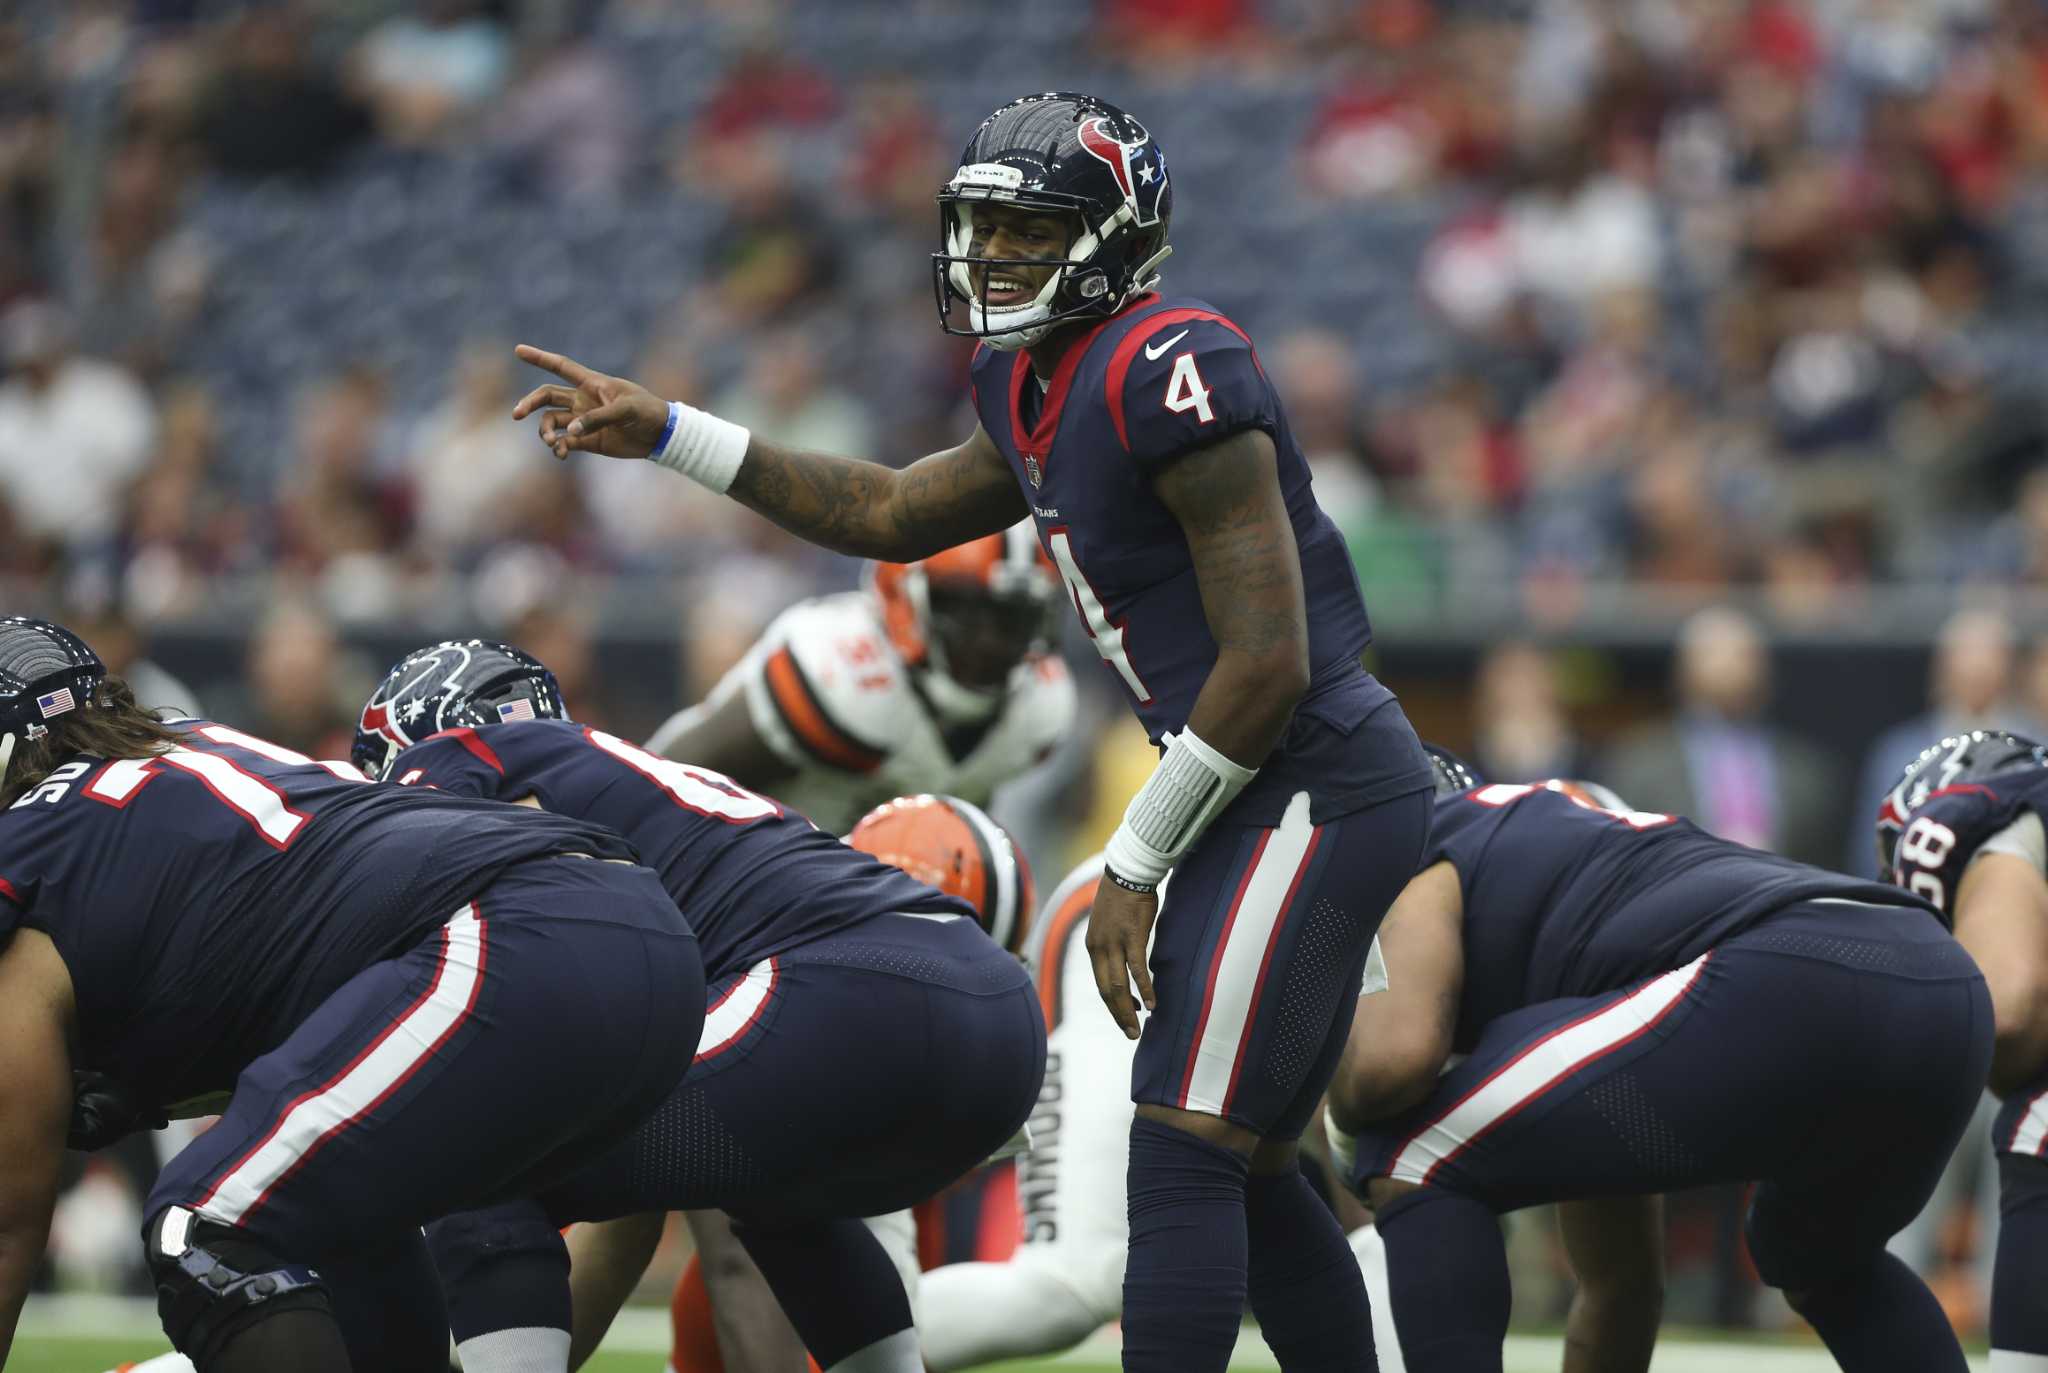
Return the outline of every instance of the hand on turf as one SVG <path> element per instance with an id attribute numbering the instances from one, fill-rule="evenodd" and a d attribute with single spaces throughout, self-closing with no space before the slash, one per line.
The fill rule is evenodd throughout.
<path id="1" fill-rule="evenodd" d="M 67 1133 L 67 1148 L 89 1152 L 107 1147 L 139 1129 L 162 1129 L 168 1122 L 162 1109 L 144 1100 L 118 1080 L 100 1072 L 74 1070 L 74 1103 Z"/>
<path id="2" fill-rule="evenodd" d="M 1106 879 L 1098 885 L 1090 916 L 1086 944 L 1100 996 L 1128 1039 L 1135 1040 L 1141 1036 L 1136 1003 L 1130 990 L 1134 986 L 1147 1012 L 1156 1005 L 1147 959 L 1148 941 L 1157 910 L 1157 894 L 1132 892 Z"/>
<path id="3" fill-rule="evenodd" d="M 526 394 L 513 409 L 514 421 L 540 413 L 539 438 L 558 459 L 565 459 L 571 451 L 585 451 L 623 459 L 645 459 L 651 455 L 667 423 L 668 403 L 628 379 L 597 373 L 566 357 L 523 344 L 514 351 L 521 360 L 553 373 L 569 385 L 545 384 Z"/>

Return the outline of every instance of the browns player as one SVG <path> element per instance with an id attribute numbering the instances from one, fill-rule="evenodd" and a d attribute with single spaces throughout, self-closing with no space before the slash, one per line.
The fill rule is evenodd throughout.
<path id="1" fill-rule="evenodd" d="M 709 414 L 530 346 L 518 355 L 561 378 L 523 397 L 513 418 L 535 415 L 549 450 L 654 460 L 817 544 L 858 556 L 908 561 L 1031 518 L 1095 647 L 1162 753 L 1112 838 L 1087 940 L 1099 994 L 1136 1049 L 1124 1324 L 1126 1369 L 1221 1373 L 1247 1300 L 1290 1369 L 1353 1369 L 1373 1343 L 1365 1291 L 1343 1233 L 1297 1168 L 1298 1141 L 1336 1065 L 1374 930 L 1421 854 L 1429 821 L 1430 768 L 1393 696 L 1360 665 L 1372 631 L 1342 537 L 1316 503 L 1306 460 L 1245 332 L 1206 301 L 1158 293 L 1173 207 L 1161 145 L 1133 116 L 1090 95 L 1053 93 L 1012 100 L 981 123 L 939 196 L 941 238 L 932 274 L 944 328 L 981 339 L 970 373 L 978 426 L 959 446 L 900 467 L 790 450 Z M 1169 869 L 1175 880 L 1163 909 L 1155 893 Z"/>
<path id="2" fill-rule="evenodd" d="M 1071 727 L 1076 699 L 1071 675 L 1051 649 L 1061 591 L 1057 575 L 1024 524 L 910 562 L 874 564 L 865 590 L 809 599 L 783 612 L 704 701 L 677 714 L 648 741 L 654 752 L 724 773 L 801 811 L 823 828 L 842 834 L 867 810 L 893 797 L 925 791 L 952 795 L 986 805 L 995 789 L 1043 760 Z"/>

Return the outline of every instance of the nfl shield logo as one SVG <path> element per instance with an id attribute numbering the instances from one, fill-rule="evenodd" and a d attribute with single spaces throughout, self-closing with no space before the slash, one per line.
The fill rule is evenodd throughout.
<path id="1" fill-rule="evenodd" d="M 1042 484 L 1042 473 L 1037 456 L 1026 452 L 1023 456 L 1023 461 L 1028 479 L 1035 489 Z"/>
<path id="2" fill-rule="evenodd" d="M 73 693 L 66 687 L 37 698 L 37 704 L 41 718 L 46 719 L 72 711 L 75 707 Z"/>
<path id="3" fill-rule="evenodd" d="M 536 712 L 531 702 L 522 699 L 499 704 L 496 709 L 501 722 L 511 722 L 536 719 Z"/>

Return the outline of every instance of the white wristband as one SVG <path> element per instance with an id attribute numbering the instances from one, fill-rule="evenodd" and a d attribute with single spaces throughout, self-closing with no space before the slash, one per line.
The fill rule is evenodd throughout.
<path id="1" fill-rule="evenodd" d="M 1217 814 L 1230 804 L 1258 772 L 1242 766 L 1203 742 L 1191 729 L 1183 728 L 1179 734 L 1167 736 L 1167 747 L 1156 770 L 1133 797 L 1120 824 L 1105 848 L 1105 868 L 1130 882 L 1155 885 L 1194 844 Z"/>
<path id="2" fill-rule="evenodd" d="M 744 460 L 751 439 L 749 429 L 682 403 L 670 401 L 668 422 L 649 460 L 677 472 L 722 495 L 730 488 Z"/>

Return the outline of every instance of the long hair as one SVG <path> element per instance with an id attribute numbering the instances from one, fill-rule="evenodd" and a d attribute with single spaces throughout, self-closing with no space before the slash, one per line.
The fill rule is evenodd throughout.
<path id="1" fill-rule="evenodd" d="M 139 705 L 130 686 L 121 677 L 109 676 L 100 684 L 89 705 L 58 718 L 43 737 L 19 741 L 0 786 L 0 809 L 5 807 L 73 755 L 83 754 L 108 760 L 124 759 L 139 760 L 152 758 L 183 742 L 183 733 L 162 721 L 157 711 Z"/>

